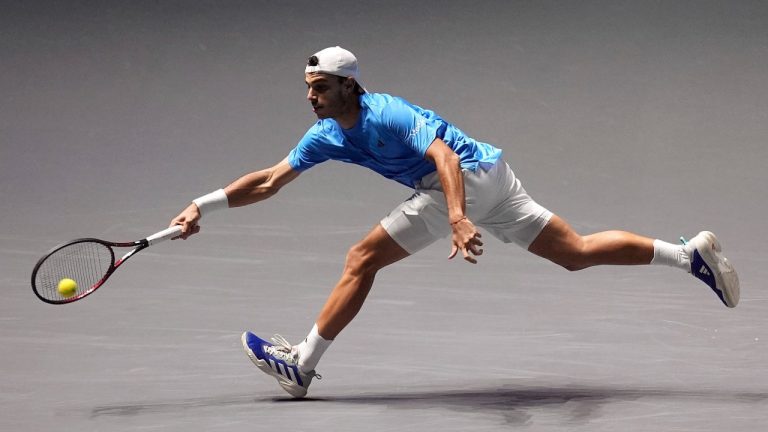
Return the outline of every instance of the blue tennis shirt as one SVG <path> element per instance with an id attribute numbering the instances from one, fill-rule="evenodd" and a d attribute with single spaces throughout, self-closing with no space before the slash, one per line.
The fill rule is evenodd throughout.
<path id="1" fill-rule="evenodd" d="M 460 158 L 462 168 L 474 171 L 482 164 L 493 165 L 501 156 L 501 150 L 490 145 L 474 140 L 433 112 L 409 103 L 403 99 L 386 94 L 364 93 L 359 99 L 361 107 L 360 117 L 352 129 L 343 129 L 334 119 L 322 119 L 310 128 L 288 156 L 289 165 L 296 171 L 303 171 L 329 159 L 352 163 L 369 168 L 386 177 L 412 188 L 424 176 L 437 170 L 435 165 L 424 158 L 427 148 L 437 138 L 441 138 Z"/>

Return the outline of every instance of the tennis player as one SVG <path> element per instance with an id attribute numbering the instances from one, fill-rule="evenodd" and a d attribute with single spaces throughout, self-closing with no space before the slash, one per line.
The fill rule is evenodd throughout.
<path id="1" fill-rule="evenodd" d="M 677 245 L 621 231 L 608 231 L 581 236 L 565 221 L 533 200 L 504 160 L 500 149 L 472 138 L 434 112 L 390 95 L 368 92 L 360 81 L 357 58 L 350 52 L 340 47 L 329 47 L 310 56 L 304 70 L 308 100 L 319 121 L 312 126 L 284 160 L 271 167 L 245 175 L 224 188 L 196 199 L 170 223 L 183 226 L 183 239 L 200 231 L 199 220 L 215 209 L 248 205 L 271 197 L 306 170 L 329 159 L 356 164 L 369 168 L 413 190 L 413 195 L 395 208 L 360 241 L 349 249 L 341 279 L 332 291 L 305 340 L 296 346 L 277 335 L 268 342 L 247 331 L 242 336 L 243 346 L 252 361 L 264 372 L 276 378 L 282 387 L 294 397 L 304 397 L 315 373 L 316 364 L 334 339 L 359 311 L 379 270 L 417 252 L 442 237 L 451 236 L 450 259 L 460 252 L 466 262 L 474 264 L 483 251 L 479 227 L 505 243 L 514 243 L 571 271 L 598 265 L 666 265 L 686 271 L 706 283 L 726 306 L 735 307 L 739 300 L 739 281 L 734 268 L 721 253 L 721 246 L 713 233 L 704 230 L 685 244 Z"/>

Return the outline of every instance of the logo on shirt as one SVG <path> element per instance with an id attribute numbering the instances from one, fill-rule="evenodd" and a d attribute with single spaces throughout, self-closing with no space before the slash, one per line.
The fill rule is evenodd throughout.
<path id="1" fill-rule="evenodd" d="M 420 131 L 426 124 L 426 122 L 424 119 L 420 119 L 415 127 L 410 131 L 409 136 L 416 136 Z"/>

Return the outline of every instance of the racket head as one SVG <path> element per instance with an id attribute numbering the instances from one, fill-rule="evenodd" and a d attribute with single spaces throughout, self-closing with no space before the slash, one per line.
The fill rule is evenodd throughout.
<path id="1" fill-rule="evenodd" d="M 52 304 L 65 304 L 79 300 L 89 295 L 101 286 L 113 272 L 115 268 L 115 254 L 112 248 L 114 244 L 93 238 L 78 239 L 56 246 L 39 260 L 33 270 L 31 278 L 32 287 L 34 292 L 40 300 Z M 74 295 L 67 297 L 58 292 L 58 283 L 65 278 L 73 279 L 77 284 L 77 289 Z"/>

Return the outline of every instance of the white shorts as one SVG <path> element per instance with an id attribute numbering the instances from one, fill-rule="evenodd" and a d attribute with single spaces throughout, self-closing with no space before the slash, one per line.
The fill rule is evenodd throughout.
<path id="1" fill-rule="evenodd" d="M 551 212 L 534 201 L 527 193 L 508 165 L 501 159 L 486 169 L 478 168 L 476 172 L 463 170 L 466 207 L 466 215 L 474 223 L 505 243 L 514 242 L 526 250 L 547 224 L 552 216 Z M 401 247 L 411 254 L 421 250 L 440 238 L 448 236 L 452 232 L 449 224 L 446 201 L 437 172 L 424 176 L 417 184 L 413 195 L 381 220 L 380 224 Z"/>

